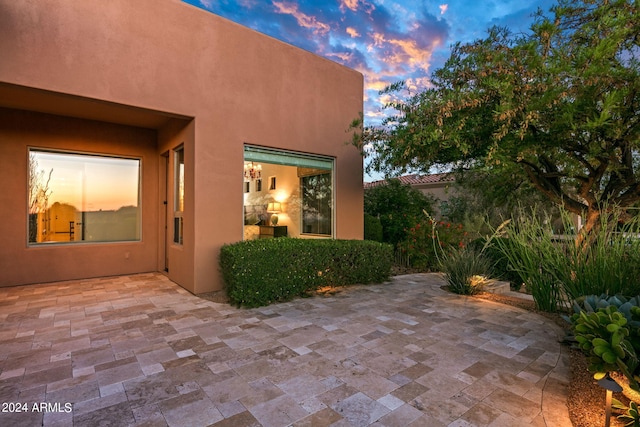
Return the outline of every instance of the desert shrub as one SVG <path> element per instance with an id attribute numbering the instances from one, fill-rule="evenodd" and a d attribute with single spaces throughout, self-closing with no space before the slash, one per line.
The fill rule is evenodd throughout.
<path id="1" fill-rule="evenodd" d="M 423 211 L 431 212 L 436 201 L 408 185 L 402 184 L 398 179 L 390 179 L 384 184 L 366 190 L 364 196 L 364 212 L 380 219 L 383 230 L 383 241 L 396 247 L 398 243 L 406 239 L 408 229 L 415 225 L 416 221 L 423 216 Z"/>
<path id="2" fill-rule="evenodd" d="M 228 296 L 232 303 L 239 306 L 256 307 L 287 300 L 323 286 L 375 283 L 383 282 L 389 278 L 392 264 L 392 249 L 390 245 L 370 241 L 278 238 L 239 242 L 222 246 L 220 257 L 220 264 Z"/>
<path id="3" fill-rule="evenodd" d="M 508 259 L 500 250 L 495 240 L 504 239 L 504 237 L 494 237 L 492 240 L 486 237 L 483 237 L 472 240 L 467 246 L 474 249 L 477 251 L 482 251 L 484 256 L 489 260 L 491 265 L 492 277 L 496 279 L 507 281 L 511 284 L 511 288 L 517 290 L 521 287 L 524 281 L 520 276 L 510 265 Z"/>
<path id="4" fill-rule="evenodd" d="M 588 244 L 581 246 L 576 246 L 571 240 L 562 245 L 564 260 L 559 256 L 555 258 L 556 262 L 553 267 L 564 287 L 565 291 L 573 300 L 585 295 L 597 294 L 634 296 L 640 294 L 640 245 L 638 219 L 633 219 L 625 224 L 620 223 L 620 211 L 615 211 L 610 215 L 602 215 L 599 223 L 592 231 L 588 239 Z M 565 216 L 565 224 L 569 218 Z"/>
<path id="5" fill-rule="evenodd" d="M 534 299 L 537 309 L 548 312 L 556 312 L 564 300 L 564 295 L 561 284 L 556 273 L 553 268 L 559 261 L 555 258 L 563 256 L 554 238 L 551 228 L 545 220 L 540 218 L 536 215 L 527 216 L 522 213 L 509 222 L 505 222 L 502 230 L 507 238 L 493 238 L 491 243 L 495 245 L 507 260 L 510 269 L 521 277 Z"/>
<path id="6" fill-rule="evenodd" d="M 431 270 L 437 270 L 439 266 L 439 257 L 441 252 L 445 254 L 465 246 L 471 240 L 471 236 L 465 230 L 462 224 L 456 224 L 445 221 L 435 221 L 429 216 L 423 213 L 415 222 L 411 224 L 408 230 L 406 239 L 398 244 L 398 251 L 408 262 L 409 266 L 426 271 Z"/>
<path id="7" fill-rule="evenodd" d="M 559 236 L 553 234 L 551 222 L 532 211 L 528 214 L 522 211 L 503 227 L 499 235 L 505 238 L 493 238 L 492 242 L 508 261 L 508 268 L 518 274 L 532 294 L 538 308 L 544 311 L 556 311 L 561 305 L 591 294 L 597 294 L 634 296 L 640 293 L 640 245 L 638 221 L 633 220 L 621 226 L 616 210 L 610 215 L 602 215 L 600 223 L 592 230 L 585 244 L 575 245 L 575 235 Z M 562 212 L 565 230 L 571 230 L 571 217 L 566 212 Z"/>
<path id="8" fill-rule="evenodd" d="M 454 293 L 466 295 L 472 295 L 483 291 L 484 286 L 492 274 L 492 264 L 490 259 L 485 256 L 483 252 L 471 247 L 459 247 L 443 255 L 439 263 L 440 269 L 443 272 L 449 288 Z"/>
<path id="9" fill-rule="evenodd" d="M 372 215 L 364 213 L 364 240 L 370 240 L 379 242 L 383 242 L 383 230 L 382 225 L 380 219 Z"/>

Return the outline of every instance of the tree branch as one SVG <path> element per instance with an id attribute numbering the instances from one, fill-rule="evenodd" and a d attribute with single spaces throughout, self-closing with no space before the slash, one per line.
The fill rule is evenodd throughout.
<path id="1" fill-rule="evenodd" d="M 555 187 L 545 178 L 544 173 L 538 166 L 525 160 L 521 160 L 517 162 L 522 165 L 530 181 L 534 186 L 537 189 L 550 199 L 553 202 L 559 205 L 563 205 L 571 212 L 578 214 L 582 214 L 587 209 L 586 205 L 572 198 L 567 194 L 563 193 L 560 188 Z"/>

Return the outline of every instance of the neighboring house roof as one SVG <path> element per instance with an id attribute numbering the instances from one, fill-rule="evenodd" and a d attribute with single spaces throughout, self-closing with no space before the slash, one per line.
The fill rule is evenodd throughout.
<path id="1" fill-rule="evenodd" d="M 451 182 L 455 181 L 454 173 L 441 173 L 439 174 L 431 174 L 427 175 L 413 174 L 401 176 L 393 179 L 398 179 L 401 183 L 414 186 L 416 185 L 425 184 L 445 182 Z M 384 184 L 388 181 L 386 179 L 370 182 L 364 182 L 364 189 L 373 188 Z"/>

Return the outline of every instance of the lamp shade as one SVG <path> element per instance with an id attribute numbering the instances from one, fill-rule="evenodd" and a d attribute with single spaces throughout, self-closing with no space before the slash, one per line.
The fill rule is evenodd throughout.
<path id="1" fill-rule="evenodd" d="M 607 374 L 606 376 L 598 381 L 597 380 L 597 384 L 606 390 L 614 392 L 621 392 L 623 389 L 616 381 Z"/>
<path id="2" fill-rule="evenodd" d="M 268 203 L 267 211 L 270 212 L 276 213 L 281 211 L 281 203 L 277 202 L 272 202 Z"/>

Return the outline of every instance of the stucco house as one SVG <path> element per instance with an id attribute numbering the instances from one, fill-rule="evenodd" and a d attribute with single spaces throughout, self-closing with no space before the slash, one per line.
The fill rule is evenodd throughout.
<path id="1" fill-rule="evenodd" d="M 6 286 L 145 272 L 159 271 L 193 293 L 209 292 L 223 287 L 217 261 L 221 245 L 245 239 L 284 235 L 306 238 L 363 238 L 362 157 L 346 143 L 349 124 L 362 111 L 363 78 L 360 73 L 274 39 L 177 0 L 118 0 L 82 2 L 74 0 L 41 0 L 34 2 L 0 0 L 0 176 L 5 187 L 0 193 L 0 236 L 0 286 Z"/>
<path id="2" fill-rule="evenodd" d="M 433 213 L 439 216 L 439 206 L 443 203 L 447 203 L 451 197 L 460 196 L 460 190 L 455 184 L 455 178 L 454 173 L 447 173 L 423 174 L 415 174 L 403 175 L 396 178 L 404 185 L 408 185 L 428 196 L 436 197 L 438 203 L 434 207 L 437 211 Z M 365 190 L 387 184 L 385 180 L 376 180 L 378 181 L 366 182 L 363 185 Z"/>

